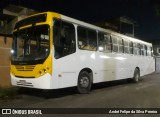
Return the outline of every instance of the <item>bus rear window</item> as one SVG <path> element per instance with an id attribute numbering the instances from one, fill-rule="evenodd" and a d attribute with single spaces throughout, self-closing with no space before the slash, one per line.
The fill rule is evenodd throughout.
<path id="1" fill-rule="evenodd" d="M 16 29 L 20 27 L 32 24 L 43 22 L 45 22 L 47 17 L 47 14 L 42 14 L 34 16 L 33 16 L 20 21 L 16 24 L 14 29 Z"/>

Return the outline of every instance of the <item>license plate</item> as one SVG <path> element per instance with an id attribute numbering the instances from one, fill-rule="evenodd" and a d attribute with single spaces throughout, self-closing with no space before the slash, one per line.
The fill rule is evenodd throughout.
<path id="1" fill-rule="evenodd" d="M 26 80 L 20 80 L 19 82 L 24 85 L 26 84 Z"/>

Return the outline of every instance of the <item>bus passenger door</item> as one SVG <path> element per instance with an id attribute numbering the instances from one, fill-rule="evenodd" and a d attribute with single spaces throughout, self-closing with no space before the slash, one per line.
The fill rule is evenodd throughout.
<path id="1" fill-rule="evenodd" d="M 73 24 L 71 23 L 66 22 L 59 19 L 58 19 L 54 21 L 53 32 L 54 38 L 53 36 L 54 48 L 54 54 L 53 67 L 53 71 L 54 77 L 58 79 L 58 88 L 68 87 L 75 86 L 76 83 L 77 85 L 76 74 L 76 47 L 75 32 L 75 28 Z"/>

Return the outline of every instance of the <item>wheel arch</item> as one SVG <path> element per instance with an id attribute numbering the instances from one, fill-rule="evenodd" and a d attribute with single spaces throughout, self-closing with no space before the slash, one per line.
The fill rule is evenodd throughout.
<path id="1" fill-rule="evenodd" d="M 140 68 L 138 66 L 134 69 L 138 69 L 139 71 L 139 76 L 140 74 Z"/>
<path id="2" fill-rule="evenodd" d="M 92 69 L 88 68 L 85 68 L 81 69 L 81 70 L 78 75 L 79 78 L 80 73 L 84 71 L 88 72 L 90 75 L 91 81 L 93 84 L 93 73 Z"/>

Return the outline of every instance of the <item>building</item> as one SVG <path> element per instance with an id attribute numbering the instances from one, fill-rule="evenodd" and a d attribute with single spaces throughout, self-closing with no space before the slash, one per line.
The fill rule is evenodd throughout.
<path id="1" fill-rule="evenodd" d="M 16 22 L 26 17 L 27 16 L 37 13 L 38 12 L 32 9 L 29 9 L 24 7 L 12 5 L 8 5 L 7 7 L 2 10 L 2 14 L 0 14 L 0 34 L 5 34 L 9 35 L 12 34 L 14 27 Z"/>
<path id="2" fill-rule="evenodd" d="M 103 28 L 110 29 L 112 30 L 120 33 L 123 34 L 133 37 L 134 37 L 135 26 L 137 26 L 137 22 L 130 18 L 125 16 L 120 16 L 122 17 L 112 19 L 108 19 L 100 22 L 95 23 L 95 25 L 99 26 Z"/>
<path id="3" fill-rule="evenodd" d="M 12 5 L 8 5 L 7 7 L 3 9 L 1 14 L 0 15 L 0 87 L 9 87 L 10 85 L 10 53 L 12 42 L 12 33 L 16 22 L 24 18 L 29 15 L 36 13 L 38 12 L 32 9 L 29 9 L 24 7 Z"/>
<path id="4" fill-rule="evenodd" d="M 155 40 L 157 41 L 152 41 L 153 47 L 153 49 L 154 55 L 159 56 L 160 56 L 160 40 Z"/>

